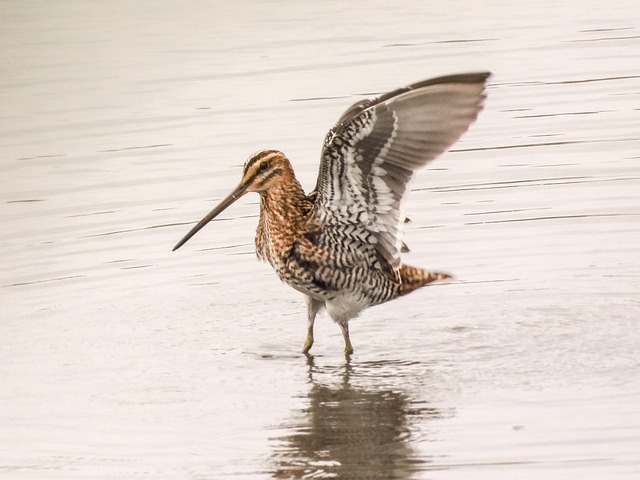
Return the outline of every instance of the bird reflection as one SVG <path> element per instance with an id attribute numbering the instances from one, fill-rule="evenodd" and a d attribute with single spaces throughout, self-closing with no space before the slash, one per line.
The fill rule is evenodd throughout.
<path id="1" fill-rule="evenodd" d="M 280 479 L 315 478 L 337 478 L 353 480 L 366 479 L 413 479 L 425 460 L 420 458 L 411 444 L 411 423 L 442 417 L 442 412 L 436 408 L 420 406 L 394 385 L 398 379 L 385 383 L 385 373 L 388 379 L 394 378 L 388 371 L 393 365 L 383 362 L 371 362 L 354 365 L 349 361 L 341 367 L 316 367 L 313 356 L 308 356 L 310 390 L 308 394 L 308 404 L 287 428 L 292 433 L 280 438 L 272 439 L 275 444 L 273 478 Z M 336 368 L 343 369 L 336 383 Z M 321 382 L 322 375 L 327 373 L 328 382 Z"/>

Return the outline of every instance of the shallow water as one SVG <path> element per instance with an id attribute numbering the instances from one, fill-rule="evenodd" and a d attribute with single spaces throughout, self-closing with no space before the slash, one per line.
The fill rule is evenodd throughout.
<path id="1" fill-rule="evenodd" d="M 640 248 L 640 78 L 637 67 L 640 19 L 635 2 L 532 4 L 526 10 L 498 2 L 452 8 L 450 2 L 401 2 L 391 11 L 387 2 L 311 4 L 285 1 L 265 3 L 243 1 L 224 8 L 205 2 L 3 2 L 0 36 L 0 143 L 1 299 L 0 478 L 216 478 L 430 478 L 637 478 L 640 473 Z M 280 284 L 270 268 L 255 261 L 252 244 L 257 215 L 257 197 L 245 197 L 177 252 L 169 251 L 179 238 L 239 181 L 241 164 L 254 149 L 279 148 L 288 154 L 305 188 L 313 187 L 322 137 L 344 109 L 357 100 L 428 76 L 478 69 L 493 70 L 486 109 L 467 135 L 448 153 L 416 177 L 408 207 L 408 263 L 454 272 L 458 279 L 366 311 L 351 327 L 356 354 L 346 362 L 339 330 L 324 317 L 318 323 L 312 358 L 297 354 L 305 335 L 304 306 L 299 294 Z"/>

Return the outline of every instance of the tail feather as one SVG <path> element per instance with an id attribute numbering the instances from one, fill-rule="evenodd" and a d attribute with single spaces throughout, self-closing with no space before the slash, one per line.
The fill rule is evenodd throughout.
<path id="1" fill-rule="evenodd" d="M 451 279 L 454 277 L 448 273 L 440 272 L 431 272 L 424 269 L 403 264 L 400 268 L 401 285 L 399 295 L 401 296 L 409 293 L 434 281 Z"/>

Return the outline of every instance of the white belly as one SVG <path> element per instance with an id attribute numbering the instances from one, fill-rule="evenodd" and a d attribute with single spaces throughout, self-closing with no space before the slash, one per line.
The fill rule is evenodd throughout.
<path id="1" fill-rule="evenodd" d="M 354 295 L 343 294 L 325 302 L 325 306 L 328 314 L 336 323 L 344 323 L 358 316 L 362 310 L 369 306 L 369 304 L 366 300 Z"/>

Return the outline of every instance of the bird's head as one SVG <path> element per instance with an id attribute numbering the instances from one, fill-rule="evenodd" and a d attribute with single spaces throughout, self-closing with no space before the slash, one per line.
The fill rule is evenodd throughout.
<path id="1" fill-rule="evenodd" d="M 244 190 L 240 193 L 253 192 L 261 193 L 282 181 L 284 177 L 292 174 L 292 168 L 290 163 L 286 156 L 281 152 L 276 150 L 263 150 L 255 153 L 245 162 L 244 166 L 242 179 L 237 189 L 244 186 Z"/>
<path id="2" fill-rule="evenodd" d="M 262 193 L 279 183 L 288 175 L 293 175 L 292 167 L 288 159 L 282 152 L 274 150 L 262 150 L 251 155 L 244 165 L 242 178 L 240 182 L 232 192 L 226 197 L 210 212 L 187 233 L 176 245 L 173 250 L 177 250 L 202 228 L 247 192 L 253 192 Z"/>

